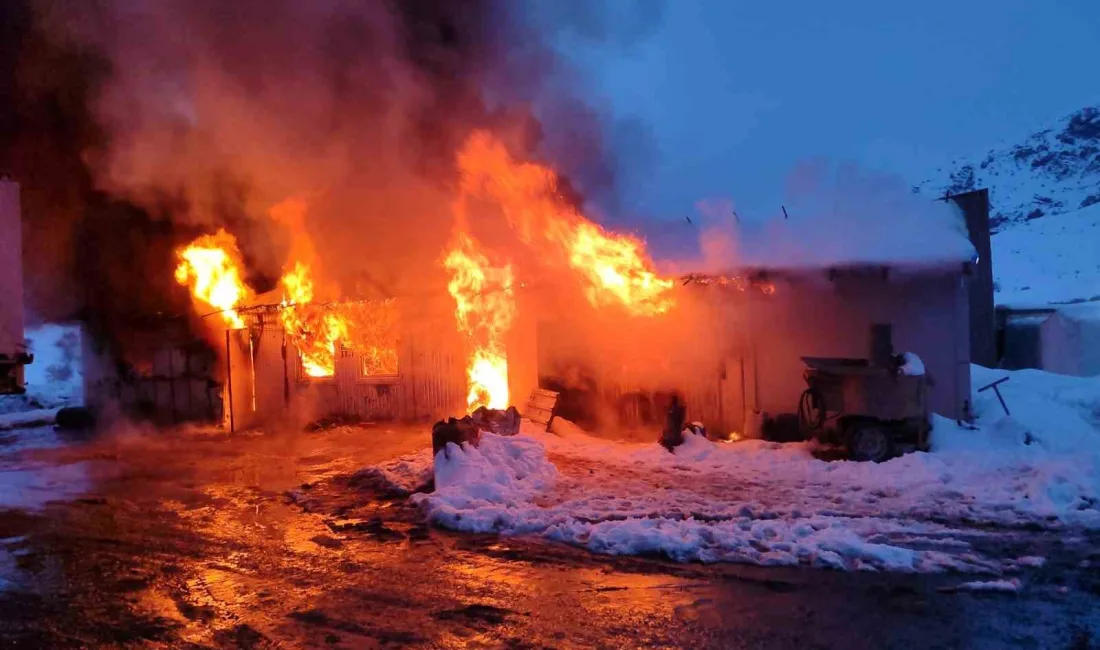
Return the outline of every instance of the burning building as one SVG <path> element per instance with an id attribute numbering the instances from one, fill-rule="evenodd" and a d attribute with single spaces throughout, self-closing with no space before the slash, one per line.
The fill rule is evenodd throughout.
<path id="1" fill-rule="evenodd" d="M 591 426 L 624 429 L 655 425 L 670 394 L 682 395 L 691 417 L 718 431 L 743 433 L 762 426 L 760 421 L 794 411 L 803 390 L 803 356 L 875 359 L 882 351 L 912 351 L 923 357 L 934 383 L 929 397 L 932 410 L 959 420 L 968 417 L 972 282 L 978 261 L 966 236 L 934 245 L 931 255 L 893 259 L 879 251 L 795 265 L 744 265 L 730 259 L 724 272 L 661 274 L 638 238 L 610 233 L 586 218 L 557 191 L 558 177 L 549 167 L 515 158 L 489 133 L 475 131 L 457 157 L 463 178 L 453 205 L 454 230 L 438 260 L 440 283 L 404 295 L 348 296 L 325 288 L 311 270 L 324 262 L 309 243 L 309 232 L 298 230 L 297 258 L 288 260 L 278 288 L 258 296 L 244 283 L 241 256 L 232 237 L 222 231 L 201 237 L 179 251 L 178 281 L 190 288 L 207 324 L 225 334 L 218 341 L 225 364 L 226 419 L 233 428 L 306 417 L 422 420 L 487 408 L 521 405 L 536 386 L 562 393 L 562 414 Z M 509 249 L 484 244 L 475 234 L 479 211 L 497 214 L 516 238 Z"/>
<path id="2" fill-rule="evenodd" d="M 437 259 L 438 283 L 397 295 L 349 296 L 322 275 L 326 260 L 315 248 L 303 215 L 309 205 L 295 198 L 272 207 L 273 218 L 290 231 L 292 246 L 277 288 L 259 295 L 244 282 L 243 258 L 233 237 L 223 230 L 202 236 L 178 250 L 177 282 L 189 288 L 208 328 L 224 330 L 226 415 L 233 428 L 288 412 L 375 418 L 424 418 L 485 407 L 502 408 L 522 399 L 539 382 L 534 331 L 546 299 L 530 300 L 530 296 L 568 294 L 584 300 L 572 307 L 577 315 L 608 307 L 632 317 L 649 318 L 666 314 L 673 308 L 672 280 L 659 277 L 639 240 L 610 233 L 586 218 L 559 191 L 559 178 L 549 167 L 515 158 L 500 140 L 487 131 L 474 131 L 456 157 L 462 178 L 453 203 L 453 232 Z M 509 248 L 481 242 L 477 227 L 490 219 L 513 235 L 508 242 L 513 253 L 526 249 L 540 254 L 508 255 Z"/>
<path id="3" fill-rule="evenodd" d="M 669 391 L 684 392 L 690 415 L 720 430 L 742 430 L 751 415 L 792 410 L 801 378 L 798 355 L 869 355 L 871 326 L 892 325 L 892 344 L 928 357 L 937 411 L 959 416 L 969 347 L 955 340 L 970 316 L 958 295 L 967 293 L 971 249 L 915 263 L 888 255 L 760 263 L 730 255 L 711 268 L 659 269 L 639 238 L 610 232 L 582 213 L 583 195 L 612 194 L 617 152 L 601 145 L 605 118 L 569 93 L 569 79 L 515 3 L 484 0 L 462 3 L 427 0 L 366 3 L 243 0 L 232 4 L 170 0 L 146 8 L 127 3 L 41 3 L 32 14 L 37 37 L 73 61 L 81 92 L 48 86 L 60 105 L 77 111 L 86 136 L 59 167 L 75 169 L 72 194 L 27 185 L 38 214 L 61 214 L 81 227 L 52 228 L 47 220 L 26 229 L 45 251 L 79 250 L 69 265 L 49 265 L 33 274 L 52 278 L 34 301 L 95 323 L 98 363 L 90 363 L 88 396 L 140 402 L 146 410 L 226 421 L 231 427 L 330 416 L 417 419 L 522 403 L 536 385 L 559 389 L 577 417 L 614 427 L 650 420 Z M 61 83 L 49 56 L 24 76 L 47 83 Z M 22 172 L 40 181 L 60 176 L 37 168 Z M 41 157 L 17 156 L 30 166 Z"/>

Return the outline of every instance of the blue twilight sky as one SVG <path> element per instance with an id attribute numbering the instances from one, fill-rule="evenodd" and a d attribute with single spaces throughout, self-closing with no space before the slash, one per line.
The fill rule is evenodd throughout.
<path id="1" fill-rule="evenodd" d="M 710 197 L 731 198 L 739 213 L 764 217 L 777 210 L 788 174 L 798 162 L 817 157 L 900 173 L 909 183 L 924 180 L 956 158 L 978 155 L 1002 140 L 1017 138 L 1100 97 L 1100 0 L 926 0 L 907 2 L 884 0 L 666 0 L 656 12 L 650 2 L 640 14 L 631 0 L 584 0 L 600 3 L 608 30 L 624 24 L 633 32 L 631 38 L 590 39 L 581 30 L 561 30 L 556 42 L 589 83 L 586 96 L 619 119 L 647 127 L 626 132 L 640 138 L 648 132 L 648 162 L 633 166 L 623 178 L 624 209 L 632 213 L 666 217 L 691 213 L 697 200 Z"/>

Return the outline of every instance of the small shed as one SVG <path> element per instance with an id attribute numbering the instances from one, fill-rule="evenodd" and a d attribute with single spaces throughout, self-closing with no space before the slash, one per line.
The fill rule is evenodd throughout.
<path id="1" fill-rule="evenodd" d="M 1032 368 L 1060 374 L 1079 376 L 1100 376 L 1100 302 L 1083 302 L 1071 304 L 1051 304 L 1040 306 L 998 306 L 997 311 L 999 366 L 1009 370 Z"/>
<path id="2" fill-rule="evenodd" d="M 1041 352 L 1041 368 L 1050 372 L 1078 376 L 1100 376 L 1100 303 L 1082 303 L 1080 304 L 1060 306 L 1042 324 L 1040 330 Z"/>

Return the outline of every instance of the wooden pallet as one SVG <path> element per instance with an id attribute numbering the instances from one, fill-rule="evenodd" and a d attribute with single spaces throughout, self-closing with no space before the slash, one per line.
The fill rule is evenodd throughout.
<path id="1" fill-rule="evenodd" d="M 554 411 L 560 394 L 554 391 L 542 389 L 534 389 L 531 394 L 521 415 L 526 419 L 544 426 L 548 431 L 554 415 Z"/>

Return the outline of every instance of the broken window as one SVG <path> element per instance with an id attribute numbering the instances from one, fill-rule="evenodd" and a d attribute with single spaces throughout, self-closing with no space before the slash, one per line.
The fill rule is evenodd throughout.
<path id="1" fill-rule="evenodd" d="M 348 337 L 344 344 L 345 348 L 351 351 L 358 361 L 359 377 L 365 379 L 380 379 L 396 377 L 399 373 L 399 314 L 395 300 L 384 300 L 359 303 L 349 306 L 347 314 L 349 323 Z"/>
<path id="2" fill-rule="evenodd" d="M 353 364 L 359 377 L 365 379 L 390 378 L 398 376 L 398 311 L 394 300 L 380 300 L 327 305 L 323 308 L 322 323 L 328 326 L 315 328 L 327 336 L 317 336 L 308 331 L 302 331 L 298 337 L 297 347 L 299 364 L 298 378 L 301 382 L 335 377 L 337 365 Z"/>

